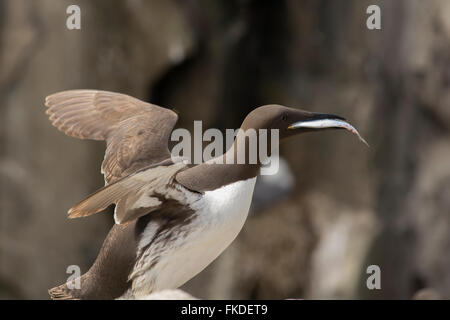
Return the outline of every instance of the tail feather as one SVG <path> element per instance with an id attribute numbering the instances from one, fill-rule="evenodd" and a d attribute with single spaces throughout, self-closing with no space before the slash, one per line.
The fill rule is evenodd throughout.
<path id="1" fill-rule="evenodd" d="M 64 284 L 59 286 L 48 290 L 48 292 L 52 300 L 78 300 L 78 298 L 75 298 L 72 294 L 70 289 L 68 289 L 66 284 Z"/>

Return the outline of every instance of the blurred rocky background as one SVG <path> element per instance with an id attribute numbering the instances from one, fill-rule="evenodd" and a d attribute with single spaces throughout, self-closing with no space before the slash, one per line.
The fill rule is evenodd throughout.
<path id="1" fill-rule="evenodd" d="M 339 131 L 303 135 L 283 144 L 281 153 L 285 161 L 282 179 L 261 179 L 249 218 L 238 238 L 211 266 L 182 288 L 198 298 L 266 299 L 303 298 L 366 298 L 405 299 L 427 296 L 450 299 L 450 0 L 301 0 L 178 0 L 164 1 L 0 0 L 0 298 L 47 299 L 47 289 L 67 281 L 66 267 L 76 263 L 84 273 L 93 261 L 113 221 L 110 212 L 78 220 L 66 220 L 67 209 L 104 184 L 99 169 L 104 150 L 104 143 L 78 140 L 65 136 L 52 127 L 45 114 L 44 97 L 66 89 L 91 88 L 123 92 L 180 111 L 180 127 L 192 128 L 193 120 L 204 119 L 204 127 L 237 128 L 245 115 L 259 105 L 273 103 L 338 114 L 358 127 L 371 146 L 367 148 L 350 134 Z M 66 9 L 72 3 L 81 7 L 81 30 L 68 30 Z M 381 7 L 381 30 L 368 30 L 366 9 L 372 3 Z M 381 267 L 381 290 L 367 290 L 367 266 L 374 264 Z"/>

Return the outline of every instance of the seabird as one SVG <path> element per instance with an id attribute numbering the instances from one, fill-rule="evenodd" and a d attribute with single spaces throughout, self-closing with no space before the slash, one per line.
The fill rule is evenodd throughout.
<path id="1" fill-rule="evenodd" d="M 114 218 L 116 222 L 108 234 L 94 263 L 88 271 L 79 278 L 81 287 L 75 288 L 67 283 L 48 290 L 52 299 L 137 299 L 159 290 L 177 288 L 195 276 L 220 255 L 238 235 L 247 217 L 257 176 L 262 163 L 228 164 L 206 162 L 192 166 L 183 161 L 174 159 L 168 149 L 168 143 L 178 117 L 175 112 L 137 99 L 124 94 L 94 90 L 69 90 L 50 95 L 46 99 L 47 113 L 53 125 L 66 134 L 75 138 L 106 141 L 106 152 L 101 168 L 106 185 L 69 210 L 69 218 L 85 217 L 101 211 L 115 203 Z M 335 128 L 343 128 L 356 134 L 363 141 L 356 129 L 338 115 L 315 113 L 279 105 L 265 105 L 250 112 L 241 125 L 243 132 L 248 129 L 278 129 L 280 140 L 304 132 Z M 239 132 L 234 143 L 221 157 L 235 153 Z M 249 148 L 247 139 L 244 148 Z"/>

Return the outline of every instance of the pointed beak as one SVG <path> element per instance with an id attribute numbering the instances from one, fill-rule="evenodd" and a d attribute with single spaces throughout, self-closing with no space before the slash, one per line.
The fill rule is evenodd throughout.
<path id="1" fill-rule="evenodd" d="M 355 127 L 350 124 L 343 118 L 335 115 L 329 114 L 316 113 L 312 113 L 311 117 L 305 119 L 294 123 L 289 126 L 288 129 L 319 129 L 317 130 L 324 129 L 332 128 L 341 129 L 345 129 L 356 135 L 362 143 L 369 147 L 368 143 L 362 137 Z"/>

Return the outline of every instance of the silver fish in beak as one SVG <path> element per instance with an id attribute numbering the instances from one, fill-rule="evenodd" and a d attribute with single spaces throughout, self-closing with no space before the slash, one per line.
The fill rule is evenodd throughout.
<path id="1" fill-rule="evenodd" d="M 340 117 L 334 115 L 330 115 L 318 113 L 311 117 L 311 118 L 296 122 L 290 125 L 288 129 L 323 129 L 334 128 L 339 129 L 345 129 L 356 135 L 359 139 L 362 142 L 368 147 L 370 146 L 366 141 L 360 134 L 355 127 L 350 124 L 344 119 Z"/>

